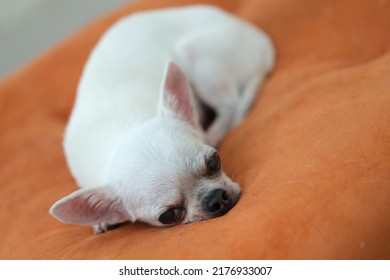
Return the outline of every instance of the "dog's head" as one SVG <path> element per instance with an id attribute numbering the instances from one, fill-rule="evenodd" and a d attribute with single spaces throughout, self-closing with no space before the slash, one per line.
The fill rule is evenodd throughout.
<path id="1" fill-rule="evenodd" d="M 88 189 L 81 189 L 58 201 L 51 209 L 50 213 L 63 222 L 88 225 L 101 223 L 114 224 L 128 220 L 145 222 L 157 226 L 168 226 L 204 220 L 224 215 L 237 203 L 240 195 L 240 186 L 235 183 L 223 172 L 221 162 L 217 152 L 214 148 L 204 144 L 192 98 L 191 90 L 185 75 L 175 63 L 169 63 L 161 91 L 157 117 L 138 126 L 130 131 L 117 151 L 111 162 L 106 186 Z"/>

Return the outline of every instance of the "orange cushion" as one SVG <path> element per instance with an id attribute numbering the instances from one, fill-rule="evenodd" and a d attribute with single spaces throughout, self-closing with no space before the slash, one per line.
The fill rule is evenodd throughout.
<path id="1" fill-rule="evenodd" d="M 0 242 L 0 259 L 301 259 L 390 259 L 390 1 L 354 0 L 345 1 L 333 0 L 316 1 L 306 0 L 245 0 L 241 1 L 145 0 L 127 6 L 95 22 L 1 83 L 0 88 L 0 215 L 1 219 Z M 243 195 L 236 207 L 223 217 L 199 223 L 168 228 L 157 228 L 142 224 L 130 224 L 101 235 L 93 235 L 90 228 L 62 224 L 48 214 L 48 209 L 59 198 L 75 190 L 76 186 L 67 168 L 61 145 L 64 127 L 72 107 L 77 83 L 83 66 L 91 49 L 103 32 L 121 16 L 140 10 L 190 4 L 196 2 L 215 4 L 260 26 L 270 34 L 276 45 L 278 57 L 276 69 L 265 85 L 253 109 L 243 124 L 229 134 L 220 150 L 226 172 L 243 186 Z"/>

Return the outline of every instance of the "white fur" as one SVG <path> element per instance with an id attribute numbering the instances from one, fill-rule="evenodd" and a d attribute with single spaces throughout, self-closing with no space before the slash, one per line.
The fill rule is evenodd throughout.
<path id="1" fill-rule="evenodd" d="M 106 32 L 93 51 L 85 67 L 78 89 L 75 105 L 65 133 L 64 149 L 70 169 L 80 188 L 103 191 L 102 197 L 112 199 L 99 204 L 100 209 L 115 203 L 115 211 L 122 214 L 112 219 L 107 217 L 91 223 L 103 225 L 94 227 L 104 232 L 107 224 L 139 220 L 159 226 L 158 217 L 167 206 L 184 199 L 185 213 L 184 223 L 207 219 L 201 205 L 210 189 L 224 188 L 236 202 L 239 196 L 239 186 L 228 178 L 223 172 L 216 178 L 204 178 L 195 174 L 204 167 L 205 156 L 213 152 L 214 148 L 231 128 L 240 122 L 254 98 L 260 83 L 274 65 L 274 51 L 270 40 L 262 31 L 216 8 L 205 6 L 194 6 L 134 14 L 121 20 Z M 191 87 L 185 88 L 190 82 L 199 99 L 217 112 L 217 118 L 205 133 L 198 124 L 197 111 L 188 110 L 184 114 L 178 106 L 183 104 L 189 108 L 194 107 Z M 186 92 L 177 98 L 166 85 L 169 75 L 180 75 L 189 80 L 180 82 L 180 91 Z M 80 191 L 63 199 L 52 206 L 51 213 L 62 221 L 74 223 L 68 219 L 63 214 L 70 206 L 56 211 L 62 205 L 73 199 Z M 185 74 L 170 74 L 167 63 L 172 60 L 184 70 Z M 91 224 L 89 219 L 76 223 Z M 182 96 L 191 96 L 186 102 Z"/>

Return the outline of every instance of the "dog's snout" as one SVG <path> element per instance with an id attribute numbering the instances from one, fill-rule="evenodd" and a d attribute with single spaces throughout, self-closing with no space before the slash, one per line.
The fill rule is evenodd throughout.
<path id="1" fill-rule="evenodd" d="M 206 211 L 210 216 L 215 217 L 221 216 L 225 214 L 231 209 L 233 205 L 232 200 L 226 191 L 222 189 L 216 189 L 215 191 L 214 189 L 206 199 L 204 203 L 204 207 Z"/>

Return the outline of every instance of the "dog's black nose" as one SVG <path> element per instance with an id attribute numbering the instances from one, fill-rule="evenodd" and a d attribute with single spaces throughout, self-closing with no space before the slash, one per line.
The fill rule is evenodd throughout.
<path id="1" fill-rule="evenodd" d="M 221 216 L 225 214 L 231 209 L 233 205 L 232 201 L 230 197 L 225 190 L 221 189 L 216 189 L 212 191 L 211 192 L 204 202 L 204 206 L 205 210 L 210 216 L 215 217 Z"/>

